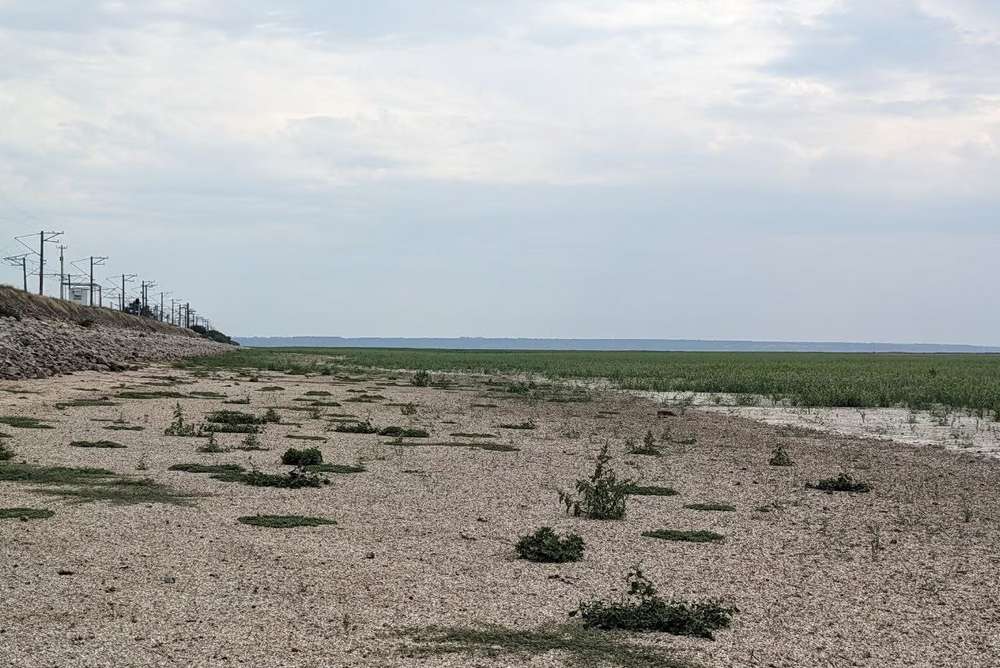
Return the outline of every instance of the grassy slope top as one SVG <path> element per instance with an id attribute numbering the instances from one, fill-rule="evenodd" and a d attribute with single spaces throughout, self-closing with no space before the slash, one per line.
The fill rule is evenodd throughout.
<path id="1" fill-rule="evenodd" d="M 925 409 L 936 404 L 994 415 L 1000 413 L 1000 356 L 975 354 L 711 353 L 526 351 L 493 351 L 388 349 L 264 348 L 248 349 L 217 357 L 193 360 L 188 365 L 210 368 L 252 368 L 302 372 L 363 367 L 512 374 L 533 373 L 556 379 L 604 378 L 624 389 L 752 394 L 788 399 L 802 406 L 840 406 L 847 407 L 906 406 Z"/>

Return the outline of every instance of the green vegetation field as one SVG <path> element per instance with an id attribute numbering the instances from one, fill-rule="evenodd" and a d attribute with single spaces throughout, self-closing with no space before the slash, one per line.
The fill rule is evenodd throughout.
<path id="1" fill-rule="evenodd" d="M 788 400 L 802 406 L 876 407 L 901 406 L 922 409 L 940 406 L 965 409 L 977 414 L 1000 419 L 1000 356 L 964 354 L 933 355 L 901 354 L 745 353 L 587 352 L 557 351 L 490 351 L 399 349 L 260 348 L 240 350 L 223 356 L 189 360 L 186 365 L 207 368 L 254 368 L 301 372 L 339 372 L 360 368 L 376 368 L 471 372 L 491 374 L 537 374 L 552 379 L 605 379 L 624 389 L 750 394 Z"/>

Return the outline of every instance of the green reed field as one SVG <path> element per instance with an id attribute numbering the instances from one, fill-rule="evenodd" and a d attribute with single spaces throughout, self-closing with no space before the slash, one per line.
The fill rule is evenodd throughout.
<path id="1" fill-rule="evenodd" d="M 748 394 L 787 400 L 800 406 L 873 407 L 903 406 L 922 410 L 936 406 L 961 409 L 1000 420 L 1000 355 L 951 354 L 706 353 L 662 352 L 514 351 L 333 348 L 257 348 L 237 351 L 220 357 L 201 358 L 185 362 L 186 366 L 208 368 L 253 368 L 298 372 L 339 372 L 362 368 L 452 371 L 492 374 L 536 374 L 551 379 L 606 379 L 622 389 Z"/>

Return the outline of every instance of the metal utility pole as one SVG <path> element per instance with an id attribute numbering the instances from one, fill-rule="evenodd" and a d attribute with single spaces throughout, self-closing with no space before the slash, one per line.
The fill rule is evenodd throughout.
<path id="1" fill-rule="evenodd" d="M 27 280 L 27 260 L 28 253 L 23 253 L 25 254 L 5 257 L 3 261 L 7 262 L 10 266 L 21 267 L 23 280 L 23 289 L 26 293 L 28 291 Z"/>
<path id="2" fill-rule="evenodd" d="M 126 286 L 126 282 L 132 282 L 136 278 L 137 274 L 122 274 L 121 279 L 120 310 L 124 312 L 125 310 Z"/>
<path id="3" fill-rule="evenodd" d="M 189 301 L 186 305 L 185 312 L 186 310 L 185 326 L 186 328 L 190 328 L 190 319 L 191 313 Z"/>
<path id="4" fill-rule="evenodd" d="M 90 306 L 94 306 L 93 294 L 95 285 L 94 280 L 94 267 L 104 265 L 109 258 L 106 256 L 94 257 L 96 256 L 90 256 L 90 278 L 89 301 Z"/>
<path id="5" fill-rule="evenodd" d="M 60 252 L 60 299 L 65 299 L 65 284 L 64 251 L 67 247 L 67 246 L 60 244 L 58 248 Z"/>
<path id="6" fill-rule="evenodd" d="M 160 306 L 158 316 L 160 317 L 158 318 L 160 322 L 164 322 L 165 319 L 164 314 L 164 299 L 165 295 L 169 295 L 171 292 L 166 292 L 160 291 Z"/>
<path id="7" fill-rule="evenodd" d="M 44 290 L 45 244 L 53 242 L 64 232 L 51 232 L 39 231 L 39 289 L 38 294 L 43 296 Z"/>

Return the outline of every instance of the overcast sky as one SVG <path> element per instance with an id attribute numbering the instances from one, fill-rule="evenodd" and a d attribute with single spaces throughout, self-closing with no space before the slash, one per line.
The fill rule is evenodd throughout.
<path id="1" fill-rule="evenodd" d="M 106 272 L 137 272 L 190 301 L 229 334 L 251 335 L 622 337 L 1000 343 L 1000 4 L 994 0 L 551 0 L 308 0 L 273 2 L 258 0 L 0 0 L 0 253 L 16 252 L 12 236 L 45 228 L 66 231 L 67 256 L 110 255 Z M 19 270 L 0 265 L 0 282 L 20 283 Z"/>

